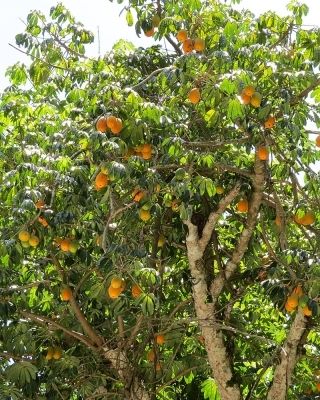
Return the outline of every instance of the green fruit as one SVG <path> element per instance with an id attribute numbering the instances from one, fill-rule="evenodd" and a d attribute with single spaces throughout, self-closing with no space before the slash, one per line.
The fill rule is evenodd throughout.
<path id="1" fill-rule="evenodd" d="M 160 23 L 161 19 L 159 15 L 155 14 L 152 18 L 152 23 L 153 27 L 158 27 Z"/>
<path id="2" fill-rule="evenodd" d="M 309 298 L 307 295 L 302 295 L 299 299 L 299 305 L 302 309 L 303 308 L 308 304 Z"/>
<path id="3" fill-rule="evenodd" d="M 72 242 L 70 245 L 69 252 L 73 254 L 75 254 L 77 252 L 78 248 L 78 243 L 76 242 Z"/>

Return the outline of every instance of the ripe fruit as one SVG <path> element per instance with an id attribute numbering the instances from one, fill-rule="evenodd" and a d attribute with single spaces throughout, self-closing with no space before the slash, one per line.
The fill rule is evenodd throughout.
<path id="1" fill-rule="evenodd" d="M 155 340 L 156 338 L 156 343 L 160 345 L 164 344 L 165 343 L 165 339 L 164 335 L 156 335 Z"/>
<path id="2" fill-rule="evenodd" d="M 21 230 L 18 235 L 19 240 L 23 242 L 28 242 L 30 238 L 30 236 L 29 232 L 25 230 Z"/>
<path id="3" fill-rule="evenodd" d="M 113 134 L 117 134 L 121 131 L 123 126 L 122 121 L 121 119 L 116 117 L 112 115 L 111 115 L 107 117 L 107 127 L 110 128 L 110 129 Z"/>
<path id="4" fill-rule="evenodd" d="M 189 38 L 187 38 L 187 39 L 183 41 L 183 45 L 182 46 L 183 52 L 187 54 L 188 53 L 192 52 L 192 51 L 194 48 L 193 44 L 193 40 Z"/>
<path id="5" fill-rule="evenodd" d="M 40 239 L 35 235 L 31 235 L 29 241 L 29 245 L 33 247 L 37 247 L 40 241 Z"/>
<path id="6" fill-rule="evenodd" d="M 142 292 L 142 289 L 138 286 L 140 285 L 134 284 L 132 287 L 131 291 L 133 299 L 134 298 L 136 298 L 140 296 Z"/>
<path id="7" fill-rule="evenodd" d="M 316 147 L 320 147 L 320 135 L 318 135 L 315 140 L 316 146 Z"/>
<path id="8" fill-rule="evenodd" d="M 263 146 L 260 146 L 257 151 L 257 155 L 258 157 L 261 161 L 265 161 L 268 160 L 269 155 L 269 151 L 268 151 L 267 147 Z"/>
<path id="9" fill-rule="evenodd" d="M 111 299 L 115 299 L 119 297 L 123 290 L 121 287 L 117 288 L 114 288 L 110 285 L 108 288 L 108 294 Z"/>
<path id="10" fill-rule="evenodd" d="M 183 41 L 187 40 L 188 36 L 187 31 L 183 29 L 181 30 L 177 33 L 176 37 L 179 42 L 185 42 Z"/>
<path id="11" fill-rule="evenodd" d="M 166 241 L 166 240 L 163 234 L 160 234 L 158 239 L 158 243 L 157 244 L 159 248 L 163 247 Z"/>
<path id="12" fill-rule="evenodd" d="M 154 362 L 154 361 L 156 357 L 155 352 L 151 349 L 147 354 L 147 360 L 150 362 Z"/>
<path id="13" fill-rule="evenodd" d="M 138 202 L 140 202 L 145 196 L 145 192 L 142 190 L 138 188 L 136 188 L 132 193 L 132 195 L 133 201 Z"/>
<path id="14" fill-rule="evenodd" d="M 245 199 L 240 200 L 237 204 L 237 210 L 242 213 L 248 212 L 249 206 L 248 201 Z"/>
<path id="15" fill-rule="evenodd" d="M 145 31 L 144 32 L 146 37 L 151 37 L 153 36 L 155 32 L 154 27 L 151 27 L 151 28 Z"/>
<path id="16" fill-rule="evenodd" d="M 295 308 L 290 306 L 287 301 L 285 304 L 285 307 L 286 311 L 290 313 L 294 311 Z"/>
<path id="17" fill-rule="evenodd" d="M 156 15 L 153 15 L 152 19 L 152 23 L 153 27 L 158 27 L 161 21 L 161 19 L 159 15 L 158 14 L 154 14 Z"/>
<path id="18" fill-rule="evenodd" d="M 312 311 L 307 305 L 302 309 L 305 317 L 306 315 L 307 317 L 312 316 Z"/>
<path id="19" fill-rule="evenodd" d="M 301 297 L 303 294 L 303 290 L 301 286 L 302 285 L 299 285 L 293 289 L 293 294 L 298 295 L 296 296 Z"/>
<path id="20" fill-rule="evenodd" d="M 292 295 L 288 296 L 287 300 L 286 304 L 287 303 L 289 307 L 294 309 L 295 308 L 299 305 L 298 304 L 299 300 L 298 295 L 294 294 L 290 294 Z"/>
<path id="21" fill-rule="evenodd" d="M 98 190 L 100 190 L 106 187 L 109 183 L 109 179 L 107 175 L 102 172 L 101 172 L 99 173 L 98 173 L 95 179 L 95 188 Z"/>
<path id="22" fill-rule="evenodd" d="M 62 289 L 61 288 L 60 295 L 61 300 L 65 301 L 69 301 L 71 299 L 72 295 L 72 290 L 68 287 L 66 287 Z"/>
<path id="23" fill-rule="evenodd" d="M 219 194 L 223 194 L 224 192 L 224 188 L 221 186 L 217 186 L 216 189 L 216 193 Z"/>
<path id="24" fill-rule="evenodd" d="M 149 220 L 151 217 L 150 211 L 148 210 L 140 209 L 139 212 L 139 216 L 141 220 L 145 222 Z"/>
<path id="25" fill-rule="evenodd" d="M 45 357 L 46 360 L 51 360 L 53 358 L 54 350 L 52 347 L 48 347 L 46 356 Z"/>
<path id="26" fill-rule="evenodd" d="M 43 227 L 47 227 L 49 225 L 46 219 L 45 218 L 40 216 L 38 219 L 38 221 Z"/>
<path id="27" fill-rule="evenodd" d="M 64 252 L 69 252 L 70 250 L 71 243 L 70 239 L 66 238 L 67 239 L 63 239 L 60 243 L 60 249 Z"/>
<path id="28" fill-rule="evenodd" d="M 271 129 L 275 124 L 276 120 L 274 116 L 269 116 L 267 120 L 264 123 L 264 127 L 267 129 Z"/>
<path id="29" fill-rule="evenodd" d="M 200 100 L 201 97 L 200 92 L 198 88 L 194 88 L 190 90 L 188 94 L 188 98 L 192 104 L 197 104 Z"/>
<path id="30" fill-rule="evenodd" d="M 204 51 L 205 47 L 205 42 L 204 40 L 200 38 L 196 38 L 194 41 L 194 48 L 197 52 L 201 52 Z"/>
<path id="31" fill-rule="evenodd" d="M 256 92 L 252 95 L 250 103 L 254 108 L 256 108 L 260 107 L 262 98 L 261 94 L 257 92 Z"/>
<path id="32" fill-rule="evenodd" d="M 117 289 L 122 287 L 123 285 L 123 279 L 119 277 L 116 276 L 112 278 L 110 284 L 113 288 Z"/>
<path id="33" fill-rule="evenodd" d="M 254 86 L 250 85 L 247 86 L 246 85 L 242 91 L 242 95 L 243 94 L 250 97 L 255 93 L 255 89 Z"/>
<path id="34" fill-rule="evenodd" d="M 61 358 L 62 354 L 62 350 L 58 347 L 56 347 L 55 349 L 54 347 L 53 358 L 53 359 L 57 360 Z"/>
<path id="35" fill-rule="evenodd" d="M 45 205 L 45 204 L 44 200 L 40 199 L 35 203 L 36 208 L 38 209 L 42 209 Z"/>
<path id="36" fill-rule="evenodd" d="M 306 212 L 304 216 L 300 217 L 299 218 L 298 214 L 295 214 L 294 219 L 294 221 L 298 224 L 306 226 L 313 224 L 315 221 L 315 217 L 313 213 L 309 212 Z"/>
<path id="37" fill-rule="evenodd" d="M 240 95 L 242 102 L 242 104 L 248 105 L 249 103 L 250 105 L 251 97 L 245 94 L 241 94 L 241 97 Z"/>
<path id="38" fill-rule="evenodd" d="M 100 117 L 96 122 L 96 126 L 95 126 L 97 131 L 104 133 L 107 131 L 108 127 L 107 122 L 107 118 L 103 116 L 104 117 Z"/>

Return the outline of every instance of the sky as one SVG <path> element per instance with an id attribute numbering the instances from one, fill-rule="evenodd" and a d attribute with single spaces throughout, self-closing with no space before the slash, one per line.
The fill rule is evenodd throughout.
<path id="1" fill-rule="evenodd" d="M 130 40 L 139 46 L 147 46 L 153 43 L 153 39 L 144 37 L 137 38 L 133 27 L 129 28 L 126 23 L 124 12 L 120 17 L 119 15 L 123 7 L 115 1 L 112 3 L 108 0 L 68 0 L 61 0 L 64 4 L 79 21 L 80 21 L 97 36 L 98 29 L 100 34 L 100 44 L 101 54 L 103 54 L 112 47 L 115 42 L 121 38 Z M 1 9 L 0 18 L 0 91 L 8 84 L 6 78 L 4 77 L 6 68 L 18 61 L 26 62 L 28 59 L 16 50 L 9 46 L 9 43 L 15 44 L 15 35 L 24 31 L 24 22 L 30 10 L 39 10 L 47 15 L 52 5 L 57 4 L 58 1 L 52 0 L 7 0 Z M 257 15 L 262 13 L 270 9 L 282 15 L 286 15 L 286 8 L 287 0 L 270 0 L 263 2 L 256 0 L 242 0 L 239 9 L 248 8 Z M 304 0 L 304 3 L 308 5 L 310 9 L 309 15 L 305 20 L 305 24 L 319 24 L 320 8 L 320 0 Z M 89 48 L 89 55 L 92 56 L 98 55 L 98 44 L 96 40 Z"/>

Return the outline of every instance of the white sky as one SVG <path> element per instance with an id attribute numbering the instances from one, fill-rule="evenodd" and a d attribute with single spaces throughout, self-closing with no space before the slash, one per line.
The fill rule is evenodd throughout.
<path id="1" fill-rule="evenodd" d="M 112 3 L 108 0 L 62 0 L 65 5 L 79 21 L 96 34 L 99 26 L 101 51 L 103 55 L 118 39 L 122 38 L 130 40 L 139 46 L 146 46 L 153 43 L 153 39 L 143 37 L 137 38 L 133 27 L 129 28 L 126 24 L 124 13 L 119 17 L 123 5 L 118 5 L 116 1 Z M 26 17 L 30 10 L 40 10 L 47 15 L 51 6 L 58 2 L 54 0 L 6 0 L 1 8 L 0 19 L 0 54 L 2 55 L 0 59 L 0 90 L 4 88 L 7 84 L 4 74 L 7 67 L 18 61 L 26 61 L 26 57 L 9 46 L 8 43 L 15 44 L 15 35 L 22 32 L 24 28 L 23 24 L 21 20 L 26 20 Z M 243 0 L 238 8 L 250 8 L 254 13 L 259 14 L 270 9 L 275 11 L 282 15 L 286 14 L 286 5 L 289 0 L 270 0 L 263 2 L 256 0 Z M 320 0 L 303 0 L 310 8 L 310 14 L 305 21 L 306 24 L 319 24 L 320 10 Z M 90 48 L 90 55 L 98 55 L 98 45 L 96 41 Z"/>

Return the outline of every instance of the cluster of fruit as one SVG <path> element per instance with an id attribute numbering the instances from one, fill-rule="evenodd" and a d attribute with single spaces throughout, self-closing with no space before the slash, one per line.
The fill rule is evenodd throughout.
<path id="1" fill-rule="evenodd" d="M 113 115 L 106 116 L 108 117 L 103 116 L 99 117 L 97 121 L 96 122 L 96 130 L 101 133 L 105 133 L 109 131 L 110 130 L 114 135 L 118 135 L 121 131 L 123 127 L 123 124 L 121 119 Z"/>
<path id="2" fill-rule="evenodd" d="M 27 231 L 26 230 L 22 230 L 18 233 L 18 237 L 21 242 L 22 247 L 36 247 L 39 245 L 40 241 L 39 237 L 33 234 L 31 234 Z"/>
<path id="3" fill-rule="evenodd" d="M 303 293 L 303 290 L 301 286 L 297 286 L 287 298 L 285 305 L 285 308 L 287 312 L 291 313 L 297 309 L 298 305 L 302 310 L 304 315 L 308 317 L 312 315 L 312 310 L 308 307 L 309 297 Z"/>
<path id="4" fill-rule="evenodd" d="M 117 299 L 124 290 L 125 290 L 126 286 L 125 280 L 123 278 L 116 276 L 114 276 L 111 280 L 107 291 L 108 295 L 111 299 Z M 131 289 L 131 293 L 133 298 L 136 298 L 140 296 L 142 292 L 142 290 L 139 285 L 135 284 L 133 284 Z"/>
<path id="5" fill-rule="evenodd" d="M 55 243 L 59 246 L 61 251 L 74 254 L 77 252 L 79 246 L 77 241 L 73 239 L 69 238 L 55 238 Z"/>
<path id="6" fill-rule="evenodd" d="M 191 52 L 194 50 L 198 52 L 200 52 L 204 51 L 205 47 L 205 41 L 201 38 L 198 37 L 194 39 L 189 38 L 188 33 L 186 30 L 182 29 L 182 30 L 178 31 L 176 37 L 179 42 L 182 43 L 182 48 L 184 53 L 186 54 Z"/>
<path id="7" fill-rule="evenodd" d="M 45 357 L 46 360 L 50 360 L 54 359 L 55 360 L 59 360 L 62 356 L 62 351 L 60 347 L 48 347 L 46 356 Z"/>

